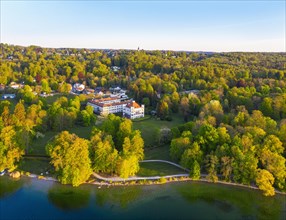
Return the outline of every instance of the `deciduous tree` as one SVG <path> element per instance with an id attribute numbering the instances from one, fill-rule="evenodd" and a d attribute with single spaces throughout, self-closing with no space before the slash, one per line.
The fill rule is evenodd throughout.
<path id="1" fill-rule="evenodd" d="M 73 186 L 77 186 L 85 182 L 90 176 L 92 172 L 91 166 L 91 162 L 89 156 L 89 142 L 86 140 L 77 136 L 66 131 L 64 131 L 57 135 L 51 143 L 47 145 L 46 149 L 48 154 L 51 158 L 51 163 L 54 167 L 61 183 L 66 184 L 72 184 Z"/>

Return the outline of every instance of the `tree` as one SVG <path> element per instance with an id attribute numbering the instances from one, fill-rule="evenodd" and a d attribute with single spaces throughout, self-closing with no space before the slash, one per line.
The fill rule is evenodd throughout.
<path id="1" fill-rule="evenodd" d="M 275 195 L 275 191 L 273 186 L 274 182 L 274 178 L 272 174 L 268 171 L 263 169 L 258 169 L 257 172 L 255 182 L 256 180 L 256 185 L 262 190 L 264 195 L 267 196 L 273 196 Z"/>
<path id="2" fill-rule="evenodd" d="M 124 118 L 120 124 L 119 123 L 119 128 L 117 132 L 117 137 L 116 141 L 117 139 L 116 146 L 119 151 L 120 149 L 121 151 L 122 147 L 125 137 L 130 137 L 132 130 L 132 121 L 130 119 Z"/>
<path id="3" fill-rule="evenodd" d="M 195 160 L 192 165 L 190 169 L 190 178 L 194 180 L 196 180 L 200 179 L 200 167 L 199 163 Z"/>
<path id="4" fill-rule="evenodd" d="M 187 97 L 183 97 L 180 102 L 180 108 L 184 118 L 185 123 L 187 120 L 188 122 L 188 117 L 190 112 L 189 99 Z"/>
<path id="5" fill-rule="evenodd" d="M 87 105 L 85 109 L 79 112 L 79 115 L 77 120 L 79 121 L 77 122 L 83 126 L 88 126 L 92 124 L 96 121 L 96 118 L 93 112 L 93 107 L 88 105 Z M 70 105 L 74 105 L 76 103 L 72 102 L 71 101 Z M 80 101 L 79 103 L 78 110 L 80 110 Z"/>
<path id="6" fill-rule="evenodd" d="M 216 121 L 219 122 L 222 120 L 223 114 L 223 109 L 219 101 L 217 100 L 212 100 L 204 106 L 201 111 L 199 116 L 201 117 L 199 118 L 204 118 L 208 116 L 212 116 L 216 118 Z"/>
<path id="7" fill-rule="evenodd" d="M 124 155 L 119 159 L 117 167 L 117 172 L 121 178 L 128 178 L 129 176 L 133 176 L 138 172 L 140 167 L 139 168 L 139 163 L 138 159 L 135 155 L 127 156 Z"/>
<path id="8" fill-rule="evenodd" d="M 1 101 L 0 104 L 0 114 L 2 114 L 4 110 L 5 107 L 8 107 L 8 111 L 9 111 L 11 104 L 11 102 L 7 100 L 3 100 L 5 101 Z"/>
<path id="9" fill-rule="evenodd" d="M 12 124 L 12 121 L 10 113 L 8 106 L 4 106 L 4 108 L 1 116 L 2 118 L 2 119 L 4 126 L 8 126 Z"/>
<path id="10" fill-rule="evenodd" d="M 170 128 L 165 127 L 160 129 L 159 128 L 157 136 L 158 144 L 161 145 L 167 144 L 170 143 L 170 142 L 172 138 L 172 133 Z"/>
<path id="11" fill-rule="evenodd" d="M 196 138 L 197 141 L 200 145 L 205 153 L 209 153 L 214 150 L 215 150 L 219 141 L 219 135 L 216 128 L 209 124 L 204 124 L 206 125 L 202 125 L 199 129 L 199 132 Z"/>
<path id="12" fill-rule="evenodd" d="M 232 150 L 237 152 L 233 152 L 234 154 L 234 160 L 232 164 L 233 170 L 233 178 L 235 182 L 240 182 L 249 186 L 251 182 L 255 180 L 255 176 L 257 168 L 258 162 L 258 160 L 253 153 L 254 152 L 249 151 L 244 153 L 236 146 L 232 148 L 236 148 L 235 150 L 233 149 Z"/>
<path id="13" fill-rule="evenodd" d="M 51 157 L 51 163 L 54 167 L 57 174 L 60 182 L 64 184 L 72 184 L 73 186 L 77 186 L 85 182 L 90 176 L 92 172 L 91 166 L 91 162 L 89 156 L 89 142 L 82 138 L 80 138 L 74 134 L 70 134 L 68 131 L 64 131 L 55 137 L 54 141 L 47 145 L 46 147 L 48 155 Z"/>
<path id="14" fill-rule="evenodd" d="M 281 154 L 284 152 L 283 144 L 282 143 L 277 136 L 273 135 L 270 135 L 265 138 L 263 143 L 262 148 L 269 149 L 271 152 Z"/>
<path id="15" fill-rule="evenodd" d="M 189 96 L 189 101 L 190 113 L 195 116 L 198 116 L 199 114 L 199 113 L 201 106 L 201 102 L 197 95 L 196 95 L 192 93 L 190 93 Z"/>
<path id="16" fill-rule="evenodd" d="M 150 105 L 150 99 L 147 97 L 146 97 L 142 99 L 142 104 L 146 105 L 145 106 L 145 107 L 149 107 Z"/>
<path id="17" fill-rule="evenodd" d="M 169 110 L 168 103 L 166 101 L 162 101 L 162 99 L 157 105 L 157 116 L 159 116 L 161 120 L 163 120 L 167 118 L 168 115 L 169 117 Z"/>
<path id="18" fill-rule="evenodd" d="M 41 82 L 42 86 L 42 92 L 49 93 L 51 92 L 51 89 L 47 80 L 45 79 L 44 78 Z"/>
<path id="19" fill-rule="evenodd" d="M 180 162 L 181 165 L 186 168 L 191 169 L 194 165 L 194 163 L 195 161 L 200 164 L 202 160 L 203 153 L 200 149 L 199 143 L 195 142 L 191 144 L 189 148 L 186 149 L 182 155 Z"/>
<path id="20" fill-rule="evenodd" d="M 170 155 L 172 159 L 176 161 L 180 161 L 182 155 L 186 149 L 190 147 L 190 139 L 186 137 L 181 137 L 179 138 L 174 139 L 171 141 L 170 150 Z"/>
<path id="21" fill-rule="evenodd" d="M 286 166 L 285 168 L 286 159 L 282 156 L 276 153 L 271 152 L 269 149 L 263 149 L 261 155 L 260 159 L 263 166 L 266 169 L 271 173 L 272 173 L 275 178 L 275 184 L 279 189 L 283 189 L 285 188 L 286 172 Z"/>
<path id="22" fill-rule="evenodd" d="M 179 105 L 180 97 L 178 92 L 173 92 L 171 96 L 172 105 L 171 110 L 172 108 L 172 112 L 177 113 L 179 108 Z"/>
<path id="23" fill-rule="evenodd" d="M 71 91 L 72 87 L 71 85 L 64 82 L 65 83 L 60 84 L 58 88 L 58 92 L 62 93 L 67 94 Z"/>
<path id="24" fill-rule="evenodd" d="M 275 116 L 274 113 L 272 99 L 270 97 L 266 97 L 261 104 L 259 109 L 262 111 L 263 115 L 271 117 L 274 117 Z"/>
<path id="25" fill-rule="evenodd" d="M 17 164 L 16 164 L 24 153 L 23 149 L 21 147 L 17 141 L 17 134 L 13 127 L 11 126 L 7 126 L 2 129 L 2 130 L 0 134 L 0 169 L 1 171 L 7 168 L 10 170 L 8 171 L 13 171 L 17 166 Z"/>
<path id="26" fill-rule="evenodd" d="M 135 155 L 138 159 L 139 161 L 144 159 L 144 141 L 139 130 L 135 130 L 131 136 L 132 155 Z"/>
<path id="27" fill-rule="evenodd" d="M 108 119 L 104 121 L 102 125 L 102 130 L 111 135 L 113 138 L 114 143 L 117 143 L 117 133 L 119 129 L 119 126 L 121 122 L 121 118 L 118 116 L 113 115 L 115 114 L 109 114 L 107 118 Z"/>
<path id="28" fill-rule="evenodd" d="M 85 110 L 82 110 L 80 113 L 79 117 L 78 119 L 80 124 L 82 124 L 82 125 L 87 127 L 88 126 L 91 124 L 91 117 L 89 113 Z"/>
<path id="29" fill-rule="evenodd" d="M 13 116 L 14 124 L 17 126 L 21 126 L 25 121 L 26 117 L 26 113 L 24 105 L 22 101 L 21 101 L 17 103 L 15 107 Z"/>
<path id="30" fill-rule="evenodd" d="M 230 156 L 225 156 L 221 158 L 221 169 L 220 169 L 223 176 L 226 181 L 230 181 L 230 179 L 232 172 L 232 164 L 234 159 L 229 157 Z"/>
<path id="31" fill-rule="evenodd" d="M 110 135 L 105 136 L 99 131 L 98 133 L 92 136 L 90 144 L 91 148 L 91 155 L 92 167 L 95 172 L 103 172 L 112 174 L 116 171 L 116 167 L 118 155 L 118 151 L 114 148 L 112 138 Z"/>
<path id="32" fill-rule="evenodd" d="M 215 182 L 219 181 L 218 180 L 217 173 L 218 159 L 216 155 L 212 154 L 208 154 L 206 157 L 205 161 L 206 169 L 208 174 L 206 178 L 210 181 Z"/>

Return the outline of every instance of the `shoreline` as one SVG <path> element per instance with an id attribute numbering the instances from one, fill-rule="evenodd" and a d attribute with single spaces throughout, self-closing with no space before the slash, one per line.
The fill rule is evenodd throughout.
<path id="1" fill-rule="evenodd" d="M 165 178 L 166 182 L 155 181 L 146 179 L 147 178 L 153 178 L 151 177 L 140 177 L 139 176 L 140 180 L 135 181 L 130 180 L 113 182 L 103 181 L 99 182 L 94 179 L 84 183 L 82 184 L 86 184 L 98 186 L 99 190 L 102 186 L 107 186 L 108 189 L 111 186 L 143 186 L 162 185 L 171 183 L 192 182 L 197 182 L 213 184 L 218 184 L 231 186 L 238 187 L 249 188 L 247 189 L 257 190 L 263 192 L 256 186 L 251 186 L 245 185 L 238 183 L 221 181 L 213 182 L 209 181 L 205 178 L 204 177 L 200 179 L 196 180 L 194 180 L 188 177 L 172 178 L 172 180 L 168 179 L 167 179 L 163 176 L 159 178 Z M 26 177 L 35 179 L 39 180 L 56 182 L 62 185 L 66 185 L 65 184 L 61 184 L 58 180 L 53 177 L 37 175 L 38 174 L 31 174 L 29 175 L 23 174 L 18 178 L 13 178 L 8 175 L 4 175 L 16 180 L 21 178 L 22 177 Z M 284 195 L 286 195 L 286 192 L 282 192 L 276 189 L 275 190 L 275 194 Z"/>

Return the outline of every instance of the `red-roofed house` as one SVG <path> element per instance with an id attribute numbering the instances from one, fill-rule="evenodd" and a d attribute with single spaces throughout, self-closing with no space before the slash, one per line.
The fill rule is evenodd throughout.
<path id="1" fill-rule="evenodd" d="M 144 105 L 140 105 L 134 101 L 130 102 L 123 108 L 123 116 L 131 119 L 140 118 L 144 117 Z"/>

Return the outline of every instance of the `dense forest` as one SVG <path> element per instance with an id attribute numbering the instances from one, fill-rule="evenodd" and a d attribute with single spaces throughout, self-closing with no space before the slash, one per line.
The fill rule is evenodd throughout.
<path id="1" fill-rule="evenodd" d="M 160 120 L 171 121 L 174 115 L 180 115 L 186 123 L 161 133 L 160 144 L 169 145 L 171 158 L 190 170 L 190 177 L 198 179 L 201 173 L 207 173 L 209 180 L 215 182 L 219 179 L 241 183 L 248 185 L 254 183 L 263 190 L 265 195 L 274 195 L 274 187 L 282 191 L 286 191 L 286 169 L 285 164 L 286 150 L 286 53 L 199 53 L 191 52 L 128 50 L 100 50 L 63 48 L 59 49 L 43 48 L 35 46 L 25 47 L 1 44 L 0 56 L 1 60 L 0 74 L 1 94 L 16 94 L 16 103 L 1 100 L 0 109 L 0 139 L 0 170 L 7 168 L 14 169 L 24 153 L 29 151 L 29 142 L 36 136 L 51 130 L 61 132 L 75 125 L 86 126 L 93 125 L 96 119 L 91 106 L 85 106 L 88 97 L 81 95 L 68 99 L 67 96 L 73 83 L 81 83 L 92 89 L 100 87 L 105 88 L 119 86 L 128 90 L 128 95 L 138 102 L 145 105 L 146 114 L 155 113 Z M 77 185 L 85 181 L 92 171 L 118 174 L 125 178 L 136 173 L 138 169 L 138 163 L 143 157 L 143 141 L 139 131 L 133 131 L 131 121 L 110 115 L 100 128 L 95 127 L 90 140 L 84 140 L 66 132 L 62 132 L 47 146 L 47 150 L 63 183 L 71 183 Z M 89 166 L 75 178 L 68 169 L 74 169 L 66 164 L 75 155 L 66 149 L 72 149 L 83 154 L 81 158 Z M 59 93 L 63 95 L 52 103 L 48 103 L 44 97 L 39 97 L 41 93 Z M 15 90 L 10 87 L 11 83 L 20 83 L 22 88 Z M 64 151 L 70 158 L 62 156 Z M 79 160 L 80 165 L 85 164 Z"/>

